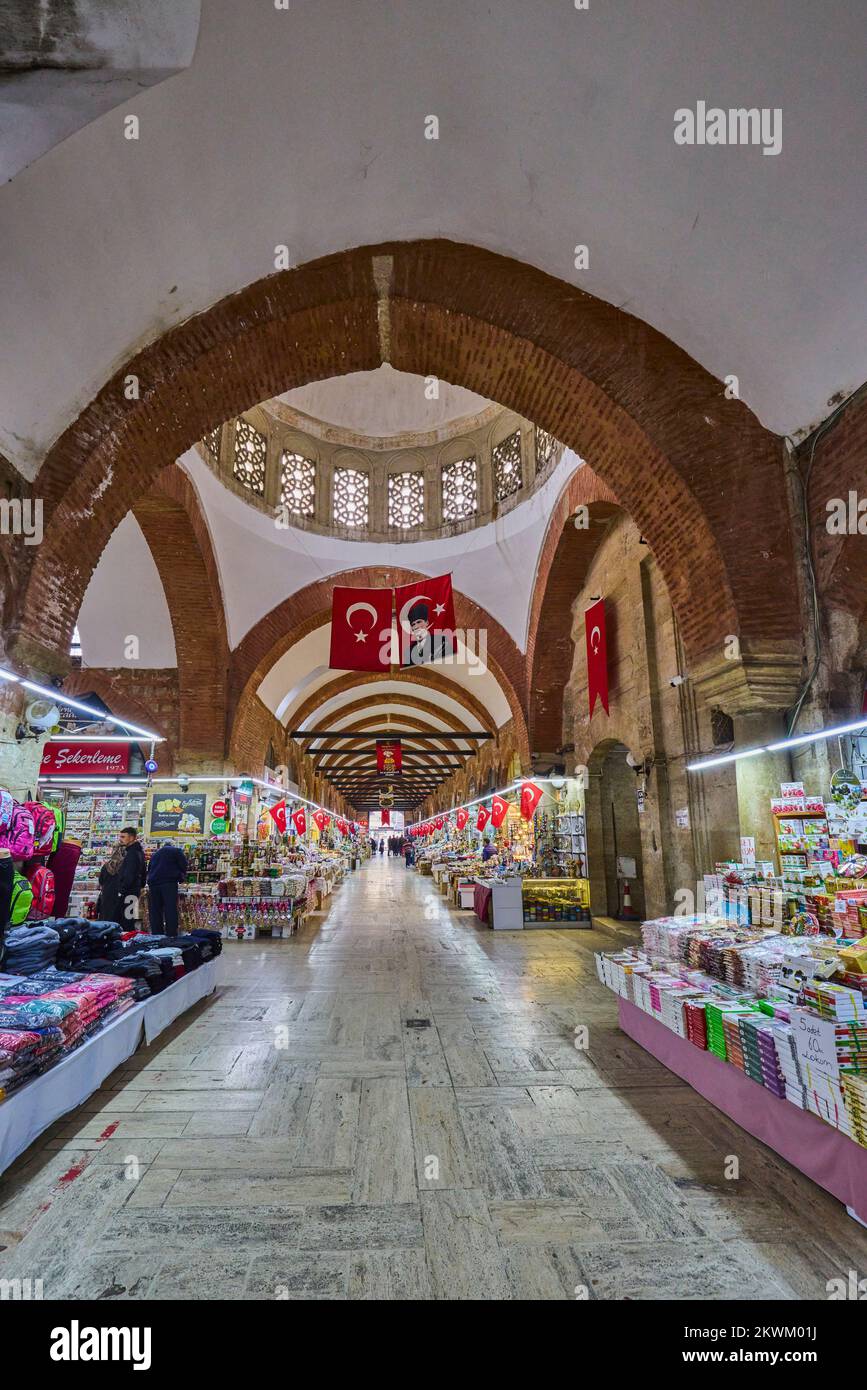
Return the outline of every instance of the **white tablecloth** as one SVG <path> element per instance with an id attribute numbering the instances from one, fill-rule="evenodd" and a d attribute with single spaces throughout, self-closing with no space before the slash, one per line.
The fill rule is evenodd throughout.
<path id="1" fill-rule="evenodd" d="M 217 986 L 219 963 L 219 957 L 183 977 L 160 994 L 134 1006 L 42 1075 L 27 1083 L 0 1106 L 0 1174 L 45 1130 L 62 1115 L 74 1109 L 99 1088 L 108 1076 L 134 1053 L 143 1037 L 150 1042 L 173 1021 Z"/>

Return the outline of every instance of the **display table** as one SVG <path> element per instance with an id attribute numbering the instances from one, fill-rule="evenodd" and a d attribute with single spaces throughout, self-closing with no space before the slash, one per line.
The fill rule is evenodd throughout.
<path id="1" fill-rule="evenodd" d="M 618 999 L 619 1025 L 625 1033 L 749 1133 L 763 1142 L 803 1173 L 840 1200 L 859 1221 L 867 1222 L 867 1151 L 833 1127 L 749 1079 L 739 1069 L 682 1038 L 622 996 Z"/>
<path id="2" fill-rule="evenodd" d="M 492 885 L 477 881 L 474 888 L 473 899 L 473 905 L 476 916 L 483 922 L 487 924 L 492 895 Z"/>
<path id="3" fill-rule="evenodd" d="M 213 991 L 218 981 L 219 957 L 182 977 L 163 992 L 135 1005 L 41 1075 L 26 1083 L 0 1106 L 0 1174 L 53 1122 L 81 1104 L 100 1087 L 107 1077 L 136 1051 L 143 1037 L 149 1042 L 193 1004 Z"/>

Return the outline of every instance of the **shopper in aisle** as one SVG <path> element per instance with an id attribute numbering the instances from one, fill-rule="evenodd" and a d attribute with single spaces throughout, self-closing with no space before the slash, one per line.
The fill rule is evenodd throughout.
<path id="1" fill-rule="evenodd" d="M 97 910 L 101 919 L 127 926 L 138 917 L 138 900 L 146 879 L 146 864 L 144 852 L 133 827 L 126 827 L 120 831 L 118 844 L 100 871 L 99 877 L 100 893 Z"/>
<path id="2" fill-rule="evenodd" d="M 188 870 L 188 861 L 182 849 L 169 841 L 164 841 L 151 858 L 148 868 L 147 877 L 150 929 L 152 934 L 174 936 L 178 935 L 178 887 L 186 878 Z"/>

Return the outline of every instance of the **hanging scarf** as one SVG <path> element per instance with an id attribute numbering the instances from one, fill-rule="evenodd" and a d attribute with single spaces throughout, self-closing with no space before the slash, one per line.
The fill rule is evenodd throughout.
<path id="1" fill-rule="evenodd" d="M 126 852 L 126 846 L 119 843 L 113 850 L 111 855 L 103 867 L 103 872 L 108 876 L 114 877 L 118 874 L 120 869 L 123 858 Z"/>

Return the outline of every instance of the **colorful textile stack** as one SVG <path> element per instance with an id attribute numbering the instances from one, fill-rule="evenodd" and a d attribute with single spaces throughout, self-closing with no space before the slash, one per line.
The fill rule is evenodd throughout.
<path id="1" fill-rule="evenodd" d="M 22 1084 L 48 1067 L 59 1056 L 61 1040 L 60 1030 L 51 1028 L 37 1031 L 19 1030 L 0 1031 L 0 1101 Z"/>
<path id="2" fill-rule="evenodd" d="M 46 923 L 34 922 L 12 928 L 5 936 L 6 953 L 5 963 L 10 973 L 24 975 L 28 975 L 54 963 L 56 957 L 60 940 L 59 933 Z"/>

